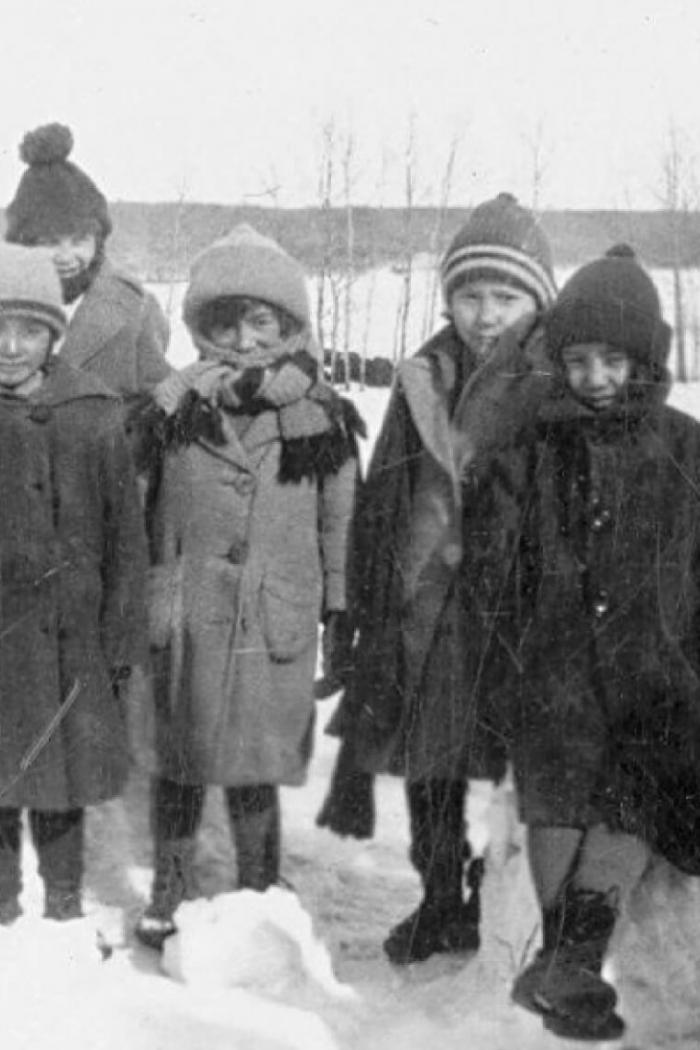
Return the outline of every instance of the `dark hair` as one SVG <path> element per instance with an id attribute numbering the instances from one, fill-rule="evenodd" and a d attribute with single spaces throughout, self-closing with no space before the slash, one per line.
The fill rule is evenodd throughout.
<path id="1" fill-rule="evenodd" d="M 286 338 L 300 331 L 302 327 L 299 321 L 281 307 L 263 300 L 239 296 L 226 296 L 216 298 L 204 303 L 199 313 L 199 328 L 203 335 L 208 338 L 215 327 L 232 328 L 238 325 L 243 314 L 253 304 L 262 303 L 272 311 L 278 319 L 282 338 Z"/>

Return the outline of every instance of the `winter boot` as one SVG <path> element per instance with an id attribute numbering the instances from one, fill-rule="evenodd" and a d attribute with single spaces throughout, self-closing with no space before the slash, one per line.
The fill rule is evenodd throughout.
<path id="1" fill-rule="evenodd" d="M 162 778 L 155 781 L 154 796 L 153 828 L 155 845 L 154 868 L 151 901 L 135 928 L 135 935 L 142 944 L 157 951 L 161 950 L 166 939 L 177 931 L 173 916 L 182 902 L 195 896 L 194 861 L 196 846 L 196 833 L 201 821 L 205 793 L 203 787 L 195 785 L 182 785 Z"/>
<path id="2" fill-rule="evenodd" d="M 424 895 L 419 908 L 391 930 L 383 946 L 389 960 L 398 965 L 421 961 L 438 952 L 474 952 L 480 947 L 480 885 L 483 874 L 483 863 L 479 858 L 470 865 L 468 879 L 470 896 L 466 904 L 463 897 L 464 864 L 471 854 L 465 839 L 464 808 L 466 786 L 463 782 L 431 781 L 410 785 L 408 792 L 412 839 L 411 858 L 423 881 Z"/>
<path id="3" fill-rule="evenodd" d="M 611 901 L 612 894 L 573 888 L 569 885 L 564 892 L 562 901 L 553 908 L 543 912 L 543 947 L 531 964 L 520 974 L 513 987 L 512 998 L 518 1004 L 542 1016 L 546 1028 L 560 1037 L 580 1040 L 601 1041 L 621 1038 L 625 1028 L 624 1022 L 615 1011 L 617 996 L 615 989 L 601 977 L 604 958 L 617 916 L 617 909 Z"/>
<path id="4" fill-rule="evenodd" d="M 29 817 L 32 836 L 38 855 L 38 869 L 45 885 L 45 902 L 44 917 L 58 921 L 65 921 L 83 918 L 81 889 L 83 869 L 84 809 L 74 809 L 66 811 L 30 811 Z"/>
<path id="5" fill-rule="evenodd" d="M 21 842 L 21 816 L 18 808 L 2 807 L 0 811 L 0 925 L 5 926 L 10 925 L 23 913 L 18 899 L 22 889 L 20 858 Z"/>
<path id="6" fill-rule="evenodd" d="M 273 785 L 255 785 L 242 787 L 231 787 L 226 789 L 226 797 L 237 861 L 238 877 L 238 887 L 262 891 L 280 882 L 280 818 L 278 792 Z"/>

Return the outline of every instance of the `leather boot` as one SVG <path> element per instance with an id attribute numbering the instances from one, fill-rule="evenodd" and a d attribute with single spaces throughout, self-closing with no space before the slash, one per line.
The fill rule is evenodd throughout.
<path id="1" fill-rule="evenodd" d="M 512 998 L 518 1004 L 543 1017 L 545 1027 L 561 1037 L 581 1040 L 602 1041 L 620 1038 L 626 1029 L 624 1023 L 615 1010 L 617 996 L 615 989 L 602 978 L 603 962 L 617 916 L 615 892 L 605 893 L 576 888 L 568 884 L 556 906 L 543 912 L 543 946 L 534 960 L 518 977 L 513 987 Z"/>
<path id="2" fill-rule="evenodd" d="M 273 785 L 255 785 L 240 787 L 232 787 L 225 789 L 233 840 L 236 852 L 238 876 L 238 887 L 263 891 L 280 881 L 280 818 L 278 792 Z"/>
<path id="3" fill-rule="evenodd" d="M 466 787 L 464 782 L 436 781 L 411 784 L 408 791 L 412 843 L 410 854 L 412 862 L 421 875 L 424 891 L 422 900 L 418 908 L 390 931 L 383 947 L 390 961 L 402 965 L 424 960 L 436 952 L 473 952 L 480 947 L 480 885 L 483 874 L 483 862 L 479 859 L 472 860 L 467 879 L 470 896 L 465 903 L 463 893 L 464 867 L 471 854 L 465 835 L 464 806 Z"/>
<path id="4" fill-rule="evenodd" d="M 45 885 L 45 917 L 62 922 L 83 917 L 81 892 L 83 872 L 84 815 L 83 808 L 65 811 L 30 811 L 29 817 L 32 836 L 38 854 L 38 869 Z"/>
<path id="5" fill-rule="evenodd" d="M 148 947 L 160 951 L 166 938 L 176 932 L 175 913 L 182 902 L 195 896 L 194 862 L 196 847 L 196 833 L 201 821 L 205 790 L 200 785 L 180 785 L 160 777 L 154 784 L 153 799 L 154 871 L 150 903 L 136 925 L 135 934 L 138 940 Z"/>

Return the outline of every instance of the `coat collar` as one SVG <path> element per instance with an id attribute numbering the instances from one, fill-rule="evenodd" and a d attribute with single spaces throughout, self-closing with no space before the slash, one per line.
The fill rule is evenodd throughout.
<path id="1" fill-rule="evenodd" d="M 91 286 L 86 292 L 75 313 L 59 352 L 62 359 L 74 368 L 81 368 L 89 361 L 100 353 L 102 349 L 124 325 L 129 306 L 133 309 L 134 292 L 127 283 L 119 279 L 109 262 L 105 260 Z"/>
<path id="2" fill-rule="evenodd" d="M 29 399 L 34 405 L 54 406 L 81 399 L 97 397 L 119 402 L 119 397 L 111 391 L 97 378 L 73 368 L 58 357 L 53 356 L 48 364 L 44 381 L 38 391 Z"/>
<path id="3" fill-rule="evenodd" d="M 399 369 L 400 382 L 414 423 L 424 446 L 458 486 L 453 439 L 450 421 L 449 397 L 457 380 L 456 356 L 465 352 L 465 348 L 450 325 L 440 331 L 413 357 L 404 362 Z"/>

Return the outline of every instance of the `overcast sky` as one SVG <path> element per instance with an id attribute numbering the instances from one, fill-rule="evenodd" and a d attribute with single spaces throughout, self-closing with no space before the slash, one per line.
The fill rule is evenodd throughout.
<path id="1" fill-rule="evenodd" d="M 71 125 L 76 141 L 73 158 L 91 174 L 110 199 L 149 200 L 263 201 L 275 186 L 280 205 L 308 203 L 316 200 L 322 126 L 334 118 L 339 152 L 350 131 L 354 139 L 353 196 L 359 201 L 402 202 L 404 157 L 413 113 L 417 202 L 436 201 L 451 139 L 460 138 L 452 194 L 454 203 L 469 204 L 508 188 L 529 203 L 533 190 L 533 143 L 538 143 L 544 161 L 540 204 L 548 207 L 657 207 L 661 165 L 669 121 L 676 122 L 689 161 L 700 144 L 700 2 L 692 0 L 502 0 L 78 0 L 3 0 L 3 41 L 0 68 L 0 204 L 9 200 L 21 171 L 16 149 L 24 130 L 53 119 Z"/>

